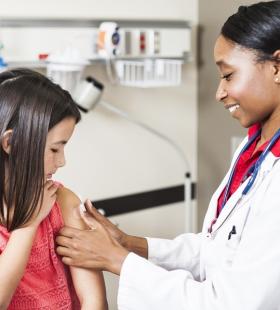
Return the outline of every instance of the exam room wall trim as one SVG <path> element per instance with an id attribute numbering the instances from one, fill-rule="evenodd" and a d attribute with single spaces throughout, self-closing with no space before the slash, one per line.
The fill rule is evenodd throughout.
<path id="1" fill-rule="evenodd" d="M 93 205 L 98 209 L 104 210 L 106 216 L 120 215 L 121 214 L 157 207 L 162 207 L 162 206 L 184 201 L 184 184 L 176 186 L 154 190 L 133 194 L 116 197 L 108 199 L 104 199 L 95 201 L 92 201 Z M 196 183 L 193 182 L 191 185 L 191 198 L 193 201 L 196 197 Z"/>

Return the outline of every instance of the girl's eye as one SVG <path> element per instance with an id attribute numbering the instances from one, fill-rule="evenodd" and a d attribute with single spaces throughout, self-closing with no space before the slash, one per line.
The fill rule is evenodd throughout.
<path id="1" fill-rule="evenodd" d="M 50 150 L 54 153 L 57 153 L 58 151 L 58 149 L 52 149 Z"/>
<path id="2" fill-rule="evenodd" d="M 227 81 L 230 81 L 232 74 L 233 73 L 228 73 L 230 74 L 226 74 L 221 77 L 223 79 Z"/>

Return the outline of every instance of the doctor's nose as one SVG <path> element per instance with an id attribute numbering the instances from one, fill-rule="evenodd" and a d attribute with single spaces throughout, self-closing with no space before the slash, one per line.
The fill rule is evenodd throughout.
<path id="1" fill-rule="evenodd" d="M 219 102 L 223 101 L 227 96 L 228 95 L 227 92 L 223 86 L 222 83 L 220 83 L 216 92 L 216 100 Z"/>

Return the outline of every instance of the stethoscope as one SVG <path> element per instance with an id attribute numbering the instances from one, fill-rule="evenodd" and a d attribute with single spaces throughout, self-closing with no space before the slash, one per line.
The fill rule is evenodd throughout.
<path id="1" fill-rule="evenodd" d="M 272 148 L 279 139 L 280 137 L 280 129 L 278 129 L 276 133 L 275 133 L 263 152 L 262 153 L 259 158 L 255 163 L 249 170 L 246 175 L 248 176 L 251 175 L 251 176 L 248 182 L 244 188 L 241 195 L 241 198 L 248 194 L 248 193 L 253 186 L 257 176 L 260 170 L 261 166 L 269 152 L 270 152 Z M 234 164 L 232 169 L 227 183 L 226 186 L 221 209 L 223 209 L 227 202 L 230 188 L 233 180 L 233 178 L 237 164 L 240 158 L 248 149 L 252 144 L 259 136 L 261 132 L 260 128 L 247 142 L 239 154 Z M 207 232 L 211 234 L 213 225 L 216 223 L 217 218 L 215 218 L 211 223 L 211 224 Z"/>

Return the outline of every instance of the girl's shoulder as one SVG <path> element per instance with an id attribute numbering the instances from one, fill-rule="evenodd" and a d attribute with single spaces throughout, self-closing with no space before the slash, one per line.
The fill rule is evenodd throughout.
<path id="1" fill-rule="evenodd" d="M 60 206 L 62 210 L 65 209 L 67 210 L 72 209 L 80 205 L 81 202 L 77 195 L 74 192 L 67 188 L 63 186 L 60 186 L 57 191 L 57 201 Z"/>
<path id="2" fill-rule="evenodd" d="M 83 228 L 83 222 L 80 215 L 80 206 L 81 202 L 78 196 L 68 188 L 62 186 L 58 188 L 57 195 L 57 202 L 60 208 L 64 222 L 65 225 L 79 228 Z"/>

